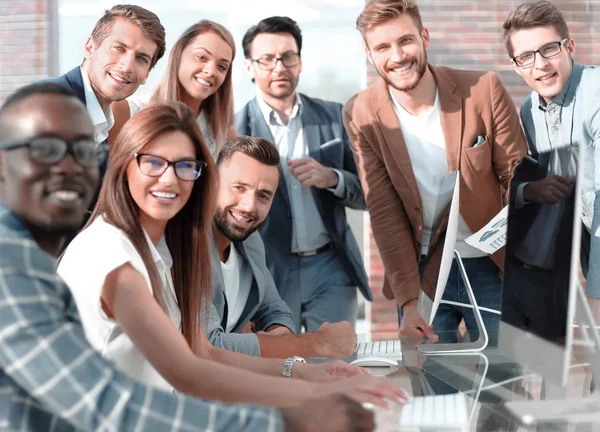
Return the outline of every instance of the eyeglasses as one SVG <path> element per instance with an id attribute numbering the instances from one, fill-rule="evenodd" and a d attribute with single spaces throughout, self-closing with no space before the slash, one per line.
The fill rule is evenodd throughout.
<path id="1" fill-rule="evenodd" d="M 83 139 L 68 141 L 57 137 L 47 136 L 25 138 L 1 141 L 0 149 L 12 149 L 25 146 L 29 148 L 30 158 L 34 161 L 43 164 L 51 165 L 59 163 L 65 156 L 68 153 L 72 155 L 76 163 L 86 168 L 100 166 L 106 156 L 106 151 L 104 145 L 97 145 L 93 139 Z"/>
<path id="2" fill-rule="evenodd" d="M 543 46 L 539 49 L 535 51 L 528 51 L 516 56 L 512 59 L 518 67 L 524 67 L 529 66 L 535 63 L 536 57 L 536 53 L 539 53 L 542 57 L 546 59 L 551 58 L 557 55 L 561 52 L 563 46 L 569 39 L 563 39 L 562 41 L 549 43 Z"/>
<path id="3" fill-rule="evenodd" d="M 206 162 L 197 160 L 186 160 L 170 161 L 164 158 L 150 154 L 136 153 L 133 155 L 137 161 L 140 171 L 145 175 L 152 177 L 159 177 L 163 175 L 170 166 L 173 166 L 176 176 L 180 179 L 186 181 L 194 181 L 198 179 L 206 166 Z"/>
<path id="4" fill-rule="evenodd" d="M 249 59 L 253 62 L 257 63 L 261 69 L 266 70 L 271 70 L 275 69 L 278 61 L 281 61 L 284 66 L 289 68 L 298 65 L 300 61 L 300 55 L 296 53 L 287 53 L 281 57 L 265 56 L 258 59 Z"/>

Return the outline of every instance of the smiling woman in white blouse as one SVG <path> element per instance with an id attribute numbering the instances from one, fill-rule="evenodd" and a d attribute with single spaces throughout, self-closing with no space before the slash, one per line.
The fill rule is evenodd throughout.
<path id="1" fill-rule="evenodd" d="M 131 97 L 119 102 L 114 102 L 111 106 L 115 119 L 115 124 L 110 132 L 109 143 L 114 142 L 124 123 L 134 114 L 151 103 L 173 101 L 182 101 L 196 114 L 198 123 L 211 154 L 215 160 L 220 149 L 228 139 L 234 137 L 236 133 L 232 126 L 233 118 L 233 97 L 231 65 L 235 57 L 235 43 L 232 35 L 224 26 L 209 20 L 202 20 L 187 29 L 174 44 L 169 54 L 168 66 L 158 88 L 151 94 Z"/>
<path id="2" fill-rule="evenodd" d="M 259 358 L 212 347 L 203 332 L 211 302 L 211 281 L 209 237 L 214 209 L 217 178 L 215 165 L 204 143 L 194 114 L 180 101 L 164 104 L 154 104 L 136 114 L 125 125 L 114 146 L 96 207 L 86 227 L 68 246 L 59 264 L 58 272 L 73 292 L 87 336 L 93 346 L 125 372 L 144 383 L 201 397 L 229 402 L 252 402 L 279 407 L 296 405 L 310 398 L 338 392 L 345 393 L 359 401 L 385 404 L 384 398 L 401 401 L 406 394 L 386 380 L 366 375 L 359 369 L 339 361 L 314 365 L 295 363 L 291 379 L 281 378 L 285 360 Z"/>

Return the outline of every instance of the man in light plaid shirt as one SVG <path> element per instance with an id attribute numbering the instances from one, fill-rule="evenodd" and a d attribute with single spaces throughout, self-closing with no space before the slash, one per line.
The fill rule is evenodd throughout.
<path id="1" fill-rule="evenodd" d="M 71 292 L 55 272 L 55 259 L 65 237 L 79 228 L 84 212 L 92 198 L 98 178 L 99 155 L 96 151 L 92 124 L 85 109 L 68 88 L 52 83 L 39 83 L 22 88 L 12 95 L 0 109 L 0 430 L 47 431 L 51 430 L 170 431 L 246 431 L 373 430 L 373 415 L 345 397 L 335 396 L 310 402 L 298 408 L 279 410 L 247 405 L 229 405 L 161 392 L 138 383 L 116 370 L 113 364 L 95 351 L 87 342 Z"/>

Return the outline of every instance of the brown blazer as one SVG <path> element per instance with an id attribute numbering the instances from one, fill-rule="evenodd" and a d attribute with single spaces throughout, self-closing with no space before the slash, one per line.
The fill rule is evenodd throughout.
<path id="1" fill-rule="evenodd" d="M 418 268 L 423 230 L 422 203 L 407 149 L 386 83 L 381 79 L 348 101 L 343 110 L 343 120 L 356 161 L 370 215 L 373 233 L 385 267 L 384 294 L 388 299 L 395 298 L 399 306 L 418 297 L 421 288 L 429 297 L 433 298 L 442 248 L 432 244 L 422 284 L 419 279 Z M 489 72 L 457 70 L 429 65 L 438 87 L 449 172 L 460 170 L 460 213 L 472 232 L 478 231 L 500 211 L 505 203 L 510 179 L 516 165 L 528 151 L 516 109 L 510 96 L 495 73 Z M 504 248 L 491 256 L 501 270 L 504 262 Z M 480 135 L 487 139 L 481 146 L 473 147 Z"/>

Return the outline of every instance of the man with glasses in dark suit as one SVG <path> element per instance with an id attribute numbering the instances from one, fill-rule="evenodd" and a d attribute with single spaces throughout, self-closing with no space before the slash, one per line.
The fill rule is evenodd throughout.
<path id="1" fill-rule="evenodd" d="M 308 97 L 296 91 L 302 64 L 301 56 L 302 40 L 301 30 L 295 21 L 287 17 L 270 17 L 261 21 L 246 32 L 243 41 L 246 68 L 257 89 L 257 97 L 249 102 L 236 116 L 235 126 L 239 134 L 262 137 L 275 144 L 279 151 L 282 170 L 281 180 L 269 215 L 260 230 L 265 245 L 267 262 L 281 296 L 291 309 L 297 332 L 303 325 L 308 332 L 316 332 L 324 322 L 355 321 L 357 308 L 357 285 L 367 300 L 372 298 L 359 249 L 347 223 L 345 212 L 346 207 L 363 210 L 367 208 L 342 122 L 340 104 Z"/>

